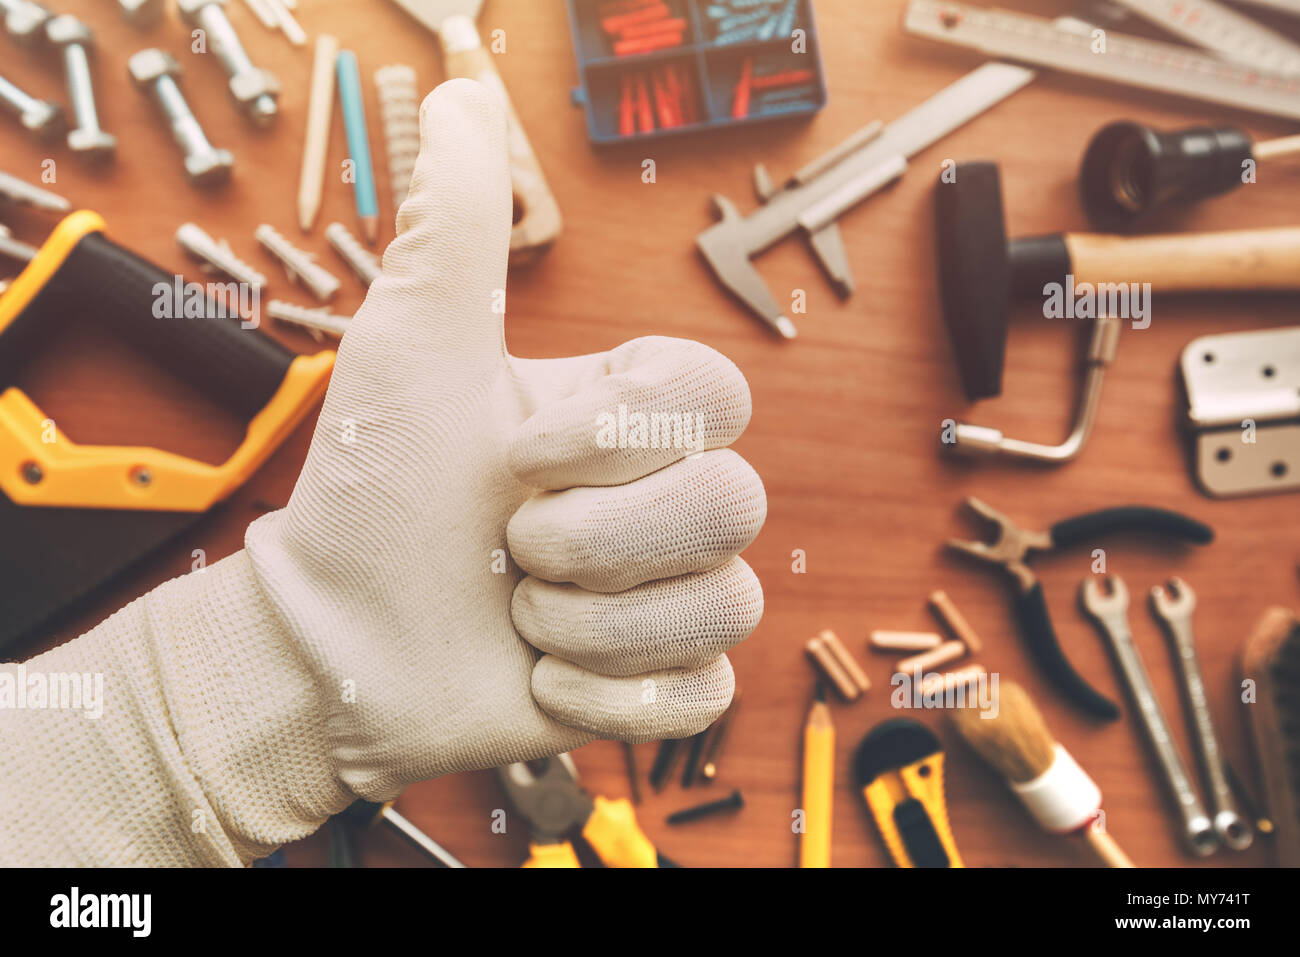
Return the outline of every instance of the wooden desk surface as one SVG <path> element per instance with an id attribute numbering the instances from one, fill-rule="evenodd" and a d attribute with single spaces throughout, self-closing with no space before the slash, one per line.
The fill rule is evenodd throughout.
<path id="1" fill-rule="evenodd" d="M 727 297 L 695 256 L 692 237 L 711 221 L 706 198 L 716 190 L 751 209 L 750 169 L 757 160 L 783 176 L 873 118 L 893 119 L 981 61 L 901 34 L 901 0 L 816 0 L 832 100 L 816 119 L 601 151 L 588 145 L 582 113 L 569 100 L 577 75 L 562 4 L 488 0 L 480 26 L 506 30 L 507 50 L 498 60 L 567 219 L 563 239 L 539 265 L 511 273 L 508 334 L 513 353 L 538 357 L 590 352 L 648 333 L 698 338 L 731 356 L 750 379 L 754 419 L 738 447 L 765 480 L 771 509 L 765 530 L 746 554 L 764 584 L 768 609 L 759 630 L 732 656 L 745 699 L 714 787 L 683 792 L 675 783 L 641 807 L 642 824 L 664 852 L 686 865 L 789 866 L 797 856 L 790 815 L 799 802 L 799 741 L 813 680 L 801 646 L 817 629 L 834 628 L 867 666 L 876 688 L 860 704 L 834 707 L 839 753 L 834 859 L 838 866 L 883 866 L 889 862 L 849 778 L 848 759 L 863 733 L 888 716 L 889 659 L 865 652 L 867 630 L 931 628 L 924 597 L 935 587 L 947 589 L 987 641 L 980 662 L 1031 689 L 1056 732 L 1103 787 L 1110 830 L 1141 865 L 1185 865 L 1151 761 L 1131 720 L 1097 728 L 1062 705 L 1027 659 L 1010 619 L 1002 580 L 943 553 L 945 537 L 978 533 L 957 506 L 975 493 L 1032 527 L 1103 505 L 1146 501 L 1189 512 L 1215 525 L 1214 546 L 1186 554 L 1132 540 L 1108 542 L 1109 563 L 1138 595 L 1170 574 L 1183 575 L 1200 594 L 1197 631 L 1213 707 L 1232 762 L 1248 770 L 1234 658 L 1255 617 L 1270 603 L 1298 604 L 1296 497 L 1212 502 L 1192 485 L 1179 436 L 1175 360 L 1193 336 L 1294 324 L 1294 300 L 1280 296 L 1158 299 L 1150 329 L 1124 331 L 1095 434 L 1077 462 L 1056 470 L 952 463 L 935 452 L 941 420 L 956 415 L 1053 443 L 1065 434 L 1075 398 L 1076 335 L 1022 308 L 1013 322 L 1003 396 L 971 408 L 962 396 L 939 314 L 933 257 L 932 187 L 944 159 L 1000 161 L 1011 236 L 1085 228 L 1073 178 L 1086 141 L 1104 122 L 1129 117 L 1167 127 L 1203 122 L 1238 123 L 1261 138 L 1291 132 L 1281 123 L 1049 75 L 917 158 L 902 183 L 843 217 L 842 228 L 859 291 L 840 303 L 799 241 L 789 241 L 760 259 L 760 269 L 780 300 L 799 287 L 809 295 L 797 342 L 777 342 Z M 189 54 L 186 28 L 171 20 L 145 36 L 122 23 L 113 3 L 63 0 L 97 30 L 103 125 L 120 138 L 119 162 L 100 174 L 87 173 L 63 147 L 40 148 L 4 122 L 4 170 L 35 180 L 47 155 L 57 160 L 56 190 L 105 215 L 116 238 L 167 268 L 195 273 L 171 240 L 178 224 L 193 219 L 273 274 L 251 233 L 264 220 L 296 238 L 295 198 L 311 54 L 264 30 L 239 3 L 229 7 L 257 62 L 272 66 L 285 84 L 279 126 L 256 134 L 228 104 L 218 64 Z M 86 441 L 150 444 L 217 461 L 239 441 L 241 424 L 89 328 L 31 362 L 21 382 L 72 437 Z M 935 713 L 917 713 L 949 746 L 948 801 L 957 842 L 970 865 L 1064 865 L 1088 862 L 1074 847 L 1043 837 Z M 393 221 L 372 73 L 384 63 L 412 63 L 427 89 L 443 79 L 434 42 L 385 0 L 304 0 L 300 18 L 310 33 L 332 31 L 358 52 L 365 76 L 385 225 Z M 308 425 L 225 507 L 38 650 L 89 627 L 120 604 L 189 567 L 191 548 L 205 548 L 210 561 L 236 550 L 260 503 L 284 503 L 306 452 Z M 147 44 L 170 48 L 187 69 L 182 83 L 214 142 L 236 152 L 236 181 L 209 197 L 187 187 L 165 128 L 125 77 L 125 57 Z M 523 859 L 524 833 L 492 834 L 489 813 L 503 804 L 491 772 L 424 782 L 401 797 L 399 809 L 471 865 L 512 865 Z M 1260 183 L 1166 219 L 1177 230 L 1295 225 L 1300 166 L 1261 169 Z M 1092 561 L 1086 550 L 1037 562 L 1062 640 L 1078 669 L 1105 692 L 1121 693 L 1100 640 L 1075 609 L 1073 592 Z M 1133 625 L 1162 701 L 1190 756 L 1168 654 L 1151 617 L 1135 602 Z M 612 797 L 628 793 L 619 746 L 602 741 L 576 753 L 587 786 Z M 58 66 L 3 42 L 3 72 L 48 97 L 65 100 Z M 666 812 L 736 788 L 747 798 L 740 814 L 675 829 L 662 824 Z M 353 224 L 350 189 L 333 183 L 309 246 L 335 269 L 320 230 L 333 218 Z M 388 833 L 373 833 L 360 852 L 366 865 L 417 865 L 421 859 Z M 12 221 L 19 237 L 37 243 L 50 222 L 30 214 Z M 289 850 L 294 865 L 324 861 L 320 835 Z M 1259 848 L 1208 863 L 1267 863 Z M 346 155 L 341 122 L 334 121 L 331 163 Z M 361 287 L 348 282 L 338 311 L 360 305 Z M 293 330 L 274 335 L 306 352 L 313 343 Z M 307 301 L 276 275 L 270 294 Z M 657 183 L 641 183 L 641 160 L 656 159 Z M 793 550 L 807 553 L 807 573 L 792 573 Z M 655 749 L 637 748 L 644 771 Z"/>

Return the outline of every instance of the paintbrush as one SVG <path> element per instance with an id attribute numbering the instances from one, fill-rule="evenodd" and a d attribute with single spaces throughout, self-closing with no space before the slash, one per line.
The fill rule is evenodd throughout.
<path id="1" fill-rule="evenodd" d="M 1080 834 L 1107 867 L 1134 867 L 1132 862 L 1105 829 L 1095 826 L 1100 812 L 1101 790 L 1061 744 L 1055 741 L 1028 693 L 1016 683 L 1004 682 L 1000 685 L 994 709 L 960 708 L 951 713 L 958 732 L 984 760 L 1005 777 L 1011 789 L 1042 829 L 1054 834 Z"/>

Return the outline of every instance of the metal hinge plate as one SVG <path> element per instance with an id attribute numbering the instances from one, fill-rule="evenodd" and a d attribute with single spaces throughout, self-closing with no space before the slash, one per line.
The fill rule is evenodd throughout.
<path id="1" fill-rule="evenodd" d="M 1194 440 L 1194 466 L 1200 486 L 1210 495 L 1224 497 L 1300 490 L 1300 327 L 1209 336 L 1194 339 L 1183 351 L 1180 364 L 1188 402 L 1187 418 Z"/>

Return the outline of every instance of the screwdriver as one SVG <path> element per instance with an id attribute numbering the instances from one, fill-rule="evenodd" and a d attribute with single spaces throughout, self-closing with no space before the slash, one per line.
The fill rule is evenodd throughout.
<path id="1" fill-rule="evenodd" d="M 342 813 L 350 820 L 360 827 L 373 826 L 381 821 L 408 840 L 412 844 L 448 868 L 465 868 L 464 864 L 393 808 L 392 802 L 381 804 L 359 800 Z"/>

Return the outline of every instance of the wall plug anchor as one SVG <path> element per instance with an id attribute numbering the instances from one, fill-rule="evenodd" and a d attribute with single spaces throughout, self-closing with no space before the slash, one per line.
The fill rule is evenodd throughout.
<path id="1" fill-rule="evenodd" d="M 381 115 L 387 151 L 391 187 L 395 205 L 400 206 L 408 194 L 411 179 L 420 148 L 419 113 L 419 94 L 416 71 L 411 67 L 400 63 L 379 68 L 374 77 L 380 103 Z"/>
<path id="2" fill-rule="evenodd" d="M 316 262 L 313 255 L 297 247 L 268 224 L 262 224 L 256 229 L 254 234 L 259 243 L 281 263 L 289 277 L 303 285 L 320 301 L 327 302 L 338 290 L 342 282 Z"/>
<path id="3" fill-rule="evenodd" d="M 292 7 L 283 0 L 265 0 L 273 13 L 277 27 L 294 46 L 306 46 L 308 38 L 305 31 L 291 11 Z"/>
<path id="4" fill-rule="evenodd" d="M 261 23 L 264 27 L 270 30 L 275 30 L 279 28 L 279 24 L 274 7 L 270 4 L 270 0 L 243 0 L 245 4 Z"/>
<path id="5" fill-rule="evenodd" d="M 71 209 L 71 204 L 66 198 L 20 179 L 7 173 L 0 171 L 0 199 L 11 203 L 65 213 Z"/>
<path id="6" fill-rule="evenodd" d="M 265 314 L 273 319 L 299 326 L 308 330 L 316 340 L 320 341 L 323 333 L 339 338 L 343 336 L 352 321 L 349 317 L 333 314 L 323 308 L 311 308 L 279 300 L 272 300 L 265 306 Z"/>
<path id="7" fill-rule="evenodd" d="M 184 223 L 176 231 L 175 238 L 178 245 L 190 255 L 204 263 L 205 267 L 246 285 L 260 292 L 267 282 L 266 276 L 238 257 L 224 239 L 216 239 L 194 223 Z"/>
<path id="8" fill-rule="evenodd" d="M 363 284 L 368 287 L 382 274 L 379 259 L 364 246 L 342 223 L 334 222 L 327 227 L 324 234 L 327 240 L 335 251 L 356 274 Z"/>
<path id="9" fill-rule="evenodd" d="M 38 255 L 39 250 L 14 238 L 11 231 L 6 225 L 0 224 L 0 256 L 26 263 L 31 261 Z"/>

